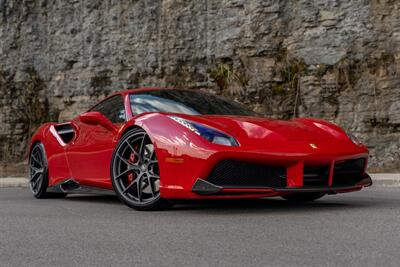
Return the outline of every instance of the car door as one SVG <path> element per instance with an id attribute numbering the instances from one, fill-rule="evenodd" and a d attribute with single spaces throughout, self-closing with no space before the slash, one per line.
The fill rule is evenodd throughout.
<path id="1" fill-rule="evenodd" d="M 110 164 L 113 151 L 116 144 L 116 131 L 112 131 L 103 127 L 104 126 L 84 123 L 78 118 L 72 121 L 76 131 L 76 137 L 74 141 L 66 147 L 66 153 L 72 176 L 78 182 L 85 185 L 94 186 L 105 188 L 111 188 L 110 173 Z M 101 102 L 89 111 L 101 113 L 117 127 L 121 127 L 126 119 L 123 97 L 120 95 L 116 95 Z"/>

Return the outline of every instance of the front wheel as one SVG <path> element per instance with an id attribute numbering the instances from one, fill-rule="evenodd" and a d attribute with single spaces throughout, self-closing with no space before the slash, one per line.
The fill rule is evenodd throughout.
<path id="1" fill-rule="evenodd" d="M 167 200 L 160 197 L 160 172 L 157 158 L 155 152 L 154 146 L 146 132 L 141 129 L 133 129 L 124 134 L 113 153 L 111 165 L 111 178 L 114 190 L 121 201 L 130 207 L 139 210 L 158 210 L 167 208 L 173 205 Z"/>
<path id="2" fill-rule="evenodd" d="M 325 194 L 326 193 L 314 192 L 310 192 L 308 193 L 294 193 L 281 196 L 283 198 L 289 201 L 298 202 L 309 202 L 322 198 Z"/>

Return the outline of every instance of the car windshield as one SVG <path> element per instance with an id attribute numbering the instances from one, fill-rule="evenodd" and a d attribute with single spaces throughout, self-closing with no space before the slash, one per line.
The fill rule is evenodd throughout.
<path id="1" fill-rule="evenodd" d="M 259 115 L 246 107 L 231 100 L 227 100 L 221 97 L 210 94 L 192 90 L 153 90 L 139 93 L 130 94 L 130 101 L 133 114 L 139 114 L 147 112 L 162 112 L 179 113 L 191 115 L 204 115 L 208 114 L 213 115 L 227 115 L 250 116 L 257 116 Z"/>

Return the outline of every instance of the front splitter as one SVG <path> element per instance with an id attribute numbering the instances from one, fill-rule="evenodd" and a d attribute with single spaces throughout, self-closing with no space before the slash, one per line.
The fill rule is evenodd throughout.
<path id="1" fill-rule="evenodd" d="M 300 193 L 319 192 L 331 194 L 348 192 L 355 191 L 362 189 L 363 187 L 367 187 L 372 185 L 372 181 L 371 177 L 367 174 L 365 174 L 365 178 L 357 184 L 353 185 L 340 186 L 320 187 L 287 187 L 277 188 L 261 187 L 257 188 L 229 187 L 222 187 L 211 183 L 205 180 L 198 178 L 192 188 L 192 192 L 201 195 L 218 195 L 223 193 L 226 194 L 232 193 L 233 194 L 243 193 L 250 194 L 257 194 L 271 192 L 275 192 L 284 194 L 289 193 Z"/>

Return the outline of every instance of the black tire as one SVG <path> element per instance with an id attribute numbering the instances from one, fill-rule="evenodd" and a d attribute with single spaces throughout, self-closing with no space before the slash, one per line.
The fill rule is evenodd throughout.
<path id="1" fill-rule="evenodd" d="M 159 184 L 160 177 L 158 163 L 153 146 L 149 137 L 145 131 L 139 128 L 136 128 L 129 131 L 122 136 L 115 149 L 112 157 L 110 169 L 110 175 L 113 187 L 116 194 L 121 201 L 128 206 L 134 209 L 144 211 L 167 209 L 173 205 L 169 200 L 160 197 Z"/>
<path id="2" fill-rule="evenodd" d="M 48 184 L 48 165 L 47 158 L 44 147 L 42 143 L 38 142 L 33 147 L 30 154 L 29 159 L 29 185 L 32 193 L 34 197 L 39 199 L 48 198 L 63 198 L 68 194 L 62 193 L 55 193 L 51 192 L 51 193 L 47 192 Z"/>
<path id="3" fill-rule="evenodd" d="M 316 192 L 310 192 L 308 193 L 294 193 L 281 196 L 283 198 L 289 201 L 294 202 L 309 202 L 322 198 L 325 194 L 326 193 Z"/>

